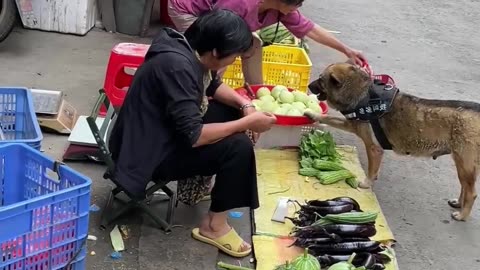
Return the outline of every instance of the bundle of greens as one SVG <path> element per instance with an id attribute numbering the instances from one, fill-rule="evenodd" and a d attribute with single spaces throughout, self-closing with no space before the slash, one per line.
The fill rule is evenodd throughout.
<path id="1" fill-rule="evenodd" d="M 324 132 L 319 130 L 312 130 L 312 131 L 303 135 L 301 139 L 299 148 L 300 160 L 300 165 L 299 174 L 305 176 L 312 177 L 316 177 L 320 183 L 325 185 L 337 183 L 338 182 L 344 180 L 353 188 L 358 188 L 358 182 L 355 175 L 341 165 L 341 155 L 337 152 L 336 145 L 332 135 L 328 132 Z"/>
<path id="2" fill-rule="evenodd" d="M 274 43 L 282 45 L 286 45 L 295 46 L 302 48 L 309 54 L 310 50 L 308 44 L 304 38 L 300 39 L 296 38 L 281 22 L 278 27 L 278 32 L 277 29 L 277 24 L 270 25 L 257 31 L 257 33 L 264 44 L 270 44 Z"/>

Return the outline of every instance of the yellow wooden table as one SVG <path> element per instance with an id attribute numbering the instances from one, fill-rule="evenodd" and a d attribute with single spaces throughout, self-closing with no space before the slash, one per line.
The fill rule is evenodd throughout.
<path id="1" fill-rule="evenodd" d="M 371 239 L 388 244 L 393 243 L 395 240 L 380 207 L 376 197 L 371 189 L 353 189 L 343 181 L 339 183 L 325 186 L 318 183 L 316 178 L 308 178 L 298 174 L 298 152 L 294 150 L 265 150 L 261 149 L 256 151 L 259 195 L 260 199 L 260 208 L 254 211 L 255 231 L 253 237 L 253 243 L 258 270 L 272 270 L 276 266 L 301 254 L 302 250 L 294 247 L 288 247 L 293 241 L 287 237 L 294 225 L 288 221 L 284 224 L 270 221 L 275 209 L 279 198 L 286 197 L 301 201 L 315 199 L 325 200 L 341 196 L 351 197 L 358 201 L 363 211 L 375 211 L 380 213 L 376 223 L 377 234 Z M 365 174 L 359 162 L 357 151 L 353 146 L 339 146 L 338 151 L 343 157 L 344 166 L 361 179 L 365 178 Z M 398 269 L 395 260 L 386 266 L 388 270 Z M 289 208 L 289 213 L 292 217 L 295 210 L 293 203 Z"/>

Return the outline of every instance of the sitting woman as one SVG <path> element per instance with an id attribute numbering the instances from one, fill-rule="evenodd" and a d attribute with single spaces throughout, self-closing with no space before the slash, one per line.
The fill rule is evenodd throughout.
<path id="1" fill-rule="evenodd" d="M 216 180 L 211 195 L 211 205 L 208 213 L 192 232 L 194 238 L 213 245 L 232 256 L 241 257 L 248 255 L 251 251 L 251 246 L 240 238 L 233 228 L 227 224 L 227 211 L 236 208 L 248 207 L 254 209 L 259 207 L 257 189 L 256 166 L 253 144 L 244 131 L 249 130 L 260 133 L 269 130 L 277 119 L 272 115 L 256 111 L 250 102 L 236 93 L 216 77 L 215 71 L 233 63 L 234 59 L 248 52 L 252 46 L 253 36 L 243 19 L 232 12 L 225 10 L 214 10 L 199 17 L 187 30 L 184 35 L 170 28 L 164 28 L 153 41 L 142 65 L 137 71 L 119 114 L 110 139 L 109 146 L 116 164 L 115 176 L 119 182 L 133 194 L 141 198 L 145 197 L 145 189 L 150 179 L 172 180 L 189 178 L 197 175 L 206 176 L 216 175 Z M 213 97 L 211 101 L 206 97 Z"/>
<path id="2" fill-rule="evenodd" d="M 308 37 L 318 43 L 334 49 L 344 54 L 356 64 L 362 65 L 365 59 L 361 52 L 351 48 L 340 41 L 333 35 L 301 14 L 299 10 L 305 0 L 168 0 L 168 13 L 176 28 L 181 32 L 186 30 L 197 18 L 201 14 L 214 8 L 219 8 L 231 10 L 243 18 L 248 24 L 250 31 L 254 32 L 265 27 L 281 22 L 290 32 L 298 38 Z M 245 80 L 251 84 L 263 84 L 262 65 L 262 42 L 259 37 L 255 37 L 253 52 L 251 56 L 242 58 L 242 68 Z"/>

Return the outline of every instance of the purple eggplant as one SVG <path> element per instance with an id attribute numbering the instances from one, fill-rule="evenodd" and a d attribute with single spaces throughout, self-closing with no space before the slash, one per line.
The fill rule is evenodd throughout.
<path id="1" fill-rule="evenodd" d="M 332 233 L 340 236 L 341 237 L 357 237 L 366 238 L 371 237 L 375 235 L 377 231 L 374 225 L 365 225 L 339 224 L 335 224 L 333 225 L 325 225 L 321 227 L 326 231 L 326 232 L 331 234 Z"/>
<path id="2" fill-rule="evenodd" d="M 339 238 L 326 237 L 322 237 L 324 238 L 296 238 L 294 242 L 291 246 L 297 246 L 303 248 L 305 248 L 311 245 L 316 244 L 333 243 L 337 243 L 342 241 L 342 239 L 338 237 Z"/>
<path id="3" fill-rule="evenodd" d="M 361 212 L 361 208 L 359 204 L 355 199 L 348 197 L 338 197 L 331 199 L 331 201 L 344 202 L 352 204 L 354 207 L 353 211 L 354 210 Z"/>
<path id="4" fill-rule="evenodd" d="M 371 241 L 367 242 L 353 242 L 343 243 L 321 244 L 315 244 L 308 246 L 309 251 L 315 256 L 323 255 L 323 254 L 327 253 L 335 255 L 347 255 L 351 254 L 355 252 L 357 253 L 362 252 L 372 252 L 378 249 L 380 245 L 380 243 L 376 241 Z"/>
<path id="5" fill-rule="evenodd" d="M 315 200 L 309 200 L 311 201 L 306 201 L 306 204 L 312 206 L 318 207 L 333 206 L 338 206 L 342 205 L 351 204 L 350 202 L 341 201 L 325 200 L 327 201 Z"/>
<path id="6" fill-rule="evenodd" d="M 371 241 L 371 239 L 367 237 L 350 237 L 346 238 L 343 238 L 342 237 L 341 242 L 362 242 Z"/>
<path id="7" fill-rule="evenodd" d="M 309 228 L 304 228 L 295 230 L 291 232 L 291 236 L 299 238 L 329 238 L 335 241 L 336 242 L 340 242 L 342 238 L 339 236 L 333 233 L 329 233 L 325 230 L 320 227 L 307 227 Z"/>
<path id="8" fill-rule="evenodd" d="M 328 267 L 336 263 L 348 261 L 351 256 L 351 254 L 345 255 L 336 255 L 326 254 L 324 255 L 318 256 L 316 257 L 322 267 Z M 370 268 L 366 267 L 366 269 L 371 269 L 373 266 L 375 262 L 375 254 L 370 253 L 366 252 L 357 253 L 352 263 L 355 267 L 359 267 L 369 265 Z"/>
<path id="9" fill-rule="evenodd" d="M 367 268 L 367 269 L 376 270 L 383 270 L 387 268 L 382 264 L 380 263 L 375 263 L 371 268 Z"/>
<path id="10" fill-rule="evenodd" d="M 300 210 L 298 211 L 299 213 L 312 214 L 316 213 L 319 215 L 323 216 L 329 214 L 337 214 L 349 212 L 353 210 L 354 210 L 355 206 L 354 205 L 349 203 L 345 204 L 330 206 L 317 206 L 306 204 L 301 204 L 297 201 L 293 201 L 296 203 L 300 206 Z"/>

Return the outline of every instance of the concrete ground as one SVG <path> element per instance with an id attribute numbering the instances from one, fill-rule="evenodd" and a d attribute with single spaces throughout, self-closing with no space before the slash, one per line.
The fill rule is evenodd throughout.
<path id="1" fill-rule="evenodd" d="M 337 1 L 316 0 L 305 2 L 303 13 L 325 27 L 342 32 L 337 36 L 353 47 L 364 51 L 375 71 L 392 75 L 402 91 L 429 98 L 456 99 L 480 101 L 475 90 L 480 82 L 480 37 L 473 33 L 478 33 L 477 24 L 480 13 L 480 2 L 471 0 L 447 1 L 382 0 L 358 1 L 351 0 Z M 374 188 L 391 227 L 398 241 L 397 250 L 400 268 L 410 270 L 437 269 L 480 269 L 479 247 L 480 235 L 479 204 L 475 206 L 471 220 L 466 223 L 453 222 L 450 218 L 451 209 L 447 205 L 446 200 L 459 194 L 459 186 L 454 167 L 449 157 L 442 157 L 436 161 L 406 158 L 387 153 L 379 181 Z M 103 84 L 105 69 L 111 47 L 118 42 L 148 42 L 149 38 L 142 39 L 93 30 L 84 37 L 48 33 L 17 28 L 6 41 L 0 44 L 0 86 L 10 85 L 62 90 L 67 94 L 67 99 L 83 114 L 88 114 L 96 98 L 97 91 Z M 126 242 L 127 249 L 121 260 L 112 260 L 109 256 L 112 250 L 109 241 L 108 233 L 97 230 L 99 213 L 92 213 L 90 233 L 98 237 L 98 241 L 89 243 L 89 251 L 95 251 L 96 255 L 88 257 L 88 269 L 213 269 L 216 259 L 226 260 L 213 249 L 190 239 L 189 232 L 207 205 L 203 202 L 201 207 L 191 208 L 181 206 L 176 218 L 176 224 L 182 224 L 168 237 L 152 227 L 147 219 L 136 218 L 123 221 L 130 229 L 130 237 Z M 92 202 L 102 206 L 110 185 L 101 176 L 105 167 L 92 163 L 69 163 L 72 167 L 93 179 Z M 311 43 L 311 58 L 314 65 L 312 77 L 316 77 L 320 70 L 333 61 L 344 60 L 341 55 L 329 49 Z M 53 157 L 61 159 L 68 137 L 44 134 L 43 149 Z M 364 149 L 353 136 L 339 132 L 335 132 L 338 143 L 356 145 Z M 248 234 L 248 215 L 244 215 L 241 219 L 232 221 L 241 227 L 243 236 Z M 361 160 L 365 165 L 365 159 L 362 152 Z"/>

